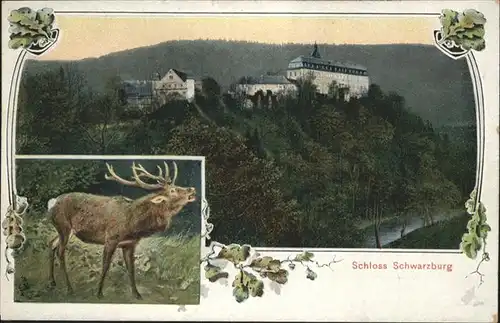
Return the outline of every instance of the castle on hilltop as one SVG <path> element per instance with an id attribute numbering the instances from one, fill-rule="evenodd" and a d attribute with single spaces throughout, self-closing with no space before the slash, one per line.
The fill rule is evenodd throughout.
<path id="1" fill-rule="evenodd" d="M 317 88 L 317 91 L 322 94 L 328 94 L 330 86 L 334 81 L 338 88 L 344 90 L 345 99 L 352 97 L 359 97 L 368 92 L 369 84 L 369 78 L 367 70 L 364 66 L 357 64 L 328 60 L 321 57 L 317 44 L 315 44 L 311 55 L 307 56 L 302 55 L 290 61 L 287 68 L 286 76 L 274 75 L 276 76 L 261 76 L 260 78 L 244 77 L 237 85 L 237 92 L 247 95 L 253 95 L 261 90 L 263 94 L 270 90 L 274 95 L 290 93 L 297 90 L 297 82 L 301 79 L 305 79 L 310 78 Z"/>
<path id="2" fill-rule="evenodd" d="M 290 61 L 286 71 L 286 75 L 263 75 L 259 77 L 242 77 L 235 87 L 236 93 L 245 96 L 252 96 L 260 92 L 264 94 L 271 92 L 273 96 L 296 92 L 298 80 L 310 78 L 320 94 L 328 94 L 331 84 L 335 82 L 338 89 L 342 89 L 343 96 L 346 100 L 353 97 L 359 97 L 367 93 L 370 82 L 367 70 L 364 66 L 358 64 L 328 60 L 321 57 L 317 44 L 315 44 L 312 53 L 308 56 L 302 55 Z M 189 101 L 194 100 L 195 94 L 202 91 L 202 79 L 180 70 L 171 68 L 162 78 L 158 72 L 151 80 L 140 81 L 136 80 L 128 80 L 123 82 L 127 99 L 130 105 L 138 107 L 148 107 L 155 101 L 162 105 L 172 98 L 183 98 Z"/>
<path id="3" fill-rule="evenodd" d="M 349 97 L 357 97 L 361 96 L 367 92 L 369 87 L 369 78 L 367 69 L 362 65 L 344 62 L 332 61 L 322 58 L 319 52 L 317 44 L 315 44 L 313 51 L 310 56 L 299 56 L 288 63 L 287 76 L 288 80 L 297 80 L 300 78 L 312 77 L 314 84 L 318 87 L 318 93 L 327 94 L 330 86 L 334 80 L 340 88 L 348 88 Z"/>

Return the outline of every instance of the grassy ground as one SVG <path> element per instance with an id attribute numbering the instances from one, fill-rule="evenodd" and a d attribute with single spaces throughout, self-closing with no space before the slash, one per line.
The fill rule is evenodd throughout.
<path id="1" fill-rule="evenodd" d="M 136 250 L 136 285 L 144 299 L 138 301 L 132 296 L 127 272 L 122 259 L 121 250 L 117 250 L 104 284 L 104 296 L 101 300 L 96 297 L 97 286 L 102 264 L 102 246 L 84 244 L 73 236 L 69 242 L 66 254 L 68 273 L 74 289 L 74 295 L 67 294 L 62 271 L 56 259 L 55 271 L 56 287 L 49 287 L 49 256 L 48 241 L 57 234 L 45 218 L 38 218 L 25 220 L 24 228 L 27 240 L 22 250 L 15 255 L 15 301 L 24 302 L 132 303 L 177 304 L 198 304 L 200 291 L 200 264 L 200 236 L 189 237 L 181 235 L 166 237 L 154 237 L 142 240 Z"/>
<path id="2" fill-rule="evenodd" d="M 418 229 L 409 233 L 402 238 L 393 242 L 386 246 L 386 248 L 417 249 L 458 249 L 460 244 L 462 235 L 467 231 L 466 226 L 470 218 L 469 214 L 464 214 L 448 220 L 444 220 L 429 226 Z"/>

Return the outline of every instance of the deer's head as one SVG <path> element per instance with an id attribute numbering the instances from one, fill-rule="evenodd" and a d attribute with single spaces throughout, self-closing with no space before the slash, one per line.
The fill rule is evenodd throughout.
<path id="1" fill-rule="evenodd" d="M 112 166 L 106 163 L 109 173 L 105 175 L 106 179 L 115 181 L 128 186 L 138 187 L 154 192 L 147 197 L 150 202 L 156 205 L 164 205 L 171 208 L 181 208 L 187 204 L 196 200 L 196 191 L 194 187 L 183 187 L 175 185 L 175 180 L 177 179 L 178 171 L 177 165 L 173 161 L 174 173 L 172 179 L 170 176 L 169 168 L 166 162 L 164 162 L 164 170 L 158 165 L 158 175 L 154 175 L 149 172 L 140 164 L 136 165 L 134 161 L 132 167 L 132 180 L 126 180 L 118 176 L 114 171 Z M 147 183 L 140 178 L 142 178 L 156 181 L 154 183 Z"/>

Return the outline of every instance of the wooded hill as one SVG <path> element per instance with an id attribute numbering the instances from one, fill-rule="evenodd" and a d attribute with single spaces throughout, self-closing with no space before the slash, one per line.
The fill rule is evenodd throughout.
<path id="1" fill-rule="evenodd" d="M 405 98 L 407 107 L 425 120 L 429 120 L 436 128 L 444 125 L 475 124 L 473 93 L 470 74 L 465 60 L 452 60 L 438 50 L 435 46 L 423 45 L 327 45 L 319 44 L 319 49 L 322 56 L 329 59 L 359 63 L 367 67 L 371 78 L 371 82 L 377 84 L 386 92 L 395 92 Z M 276 45 L 244 42 L 203 40 L 187 40 L 166 42 L 157 45 L 113 53 L 102 57 L 86 59 L 74 62 L 74 67 L 81 72 L 93 91 L 103 91 L 105 80 L 118 75 L 123 79 L 150 79 L 155 72 L 166 73 L 169 67 L 189 71 L 201 77 L 208 76 L 213 77 L 224 89 L 243 76 L 258 76 L 267 72 L 284 73 L 290 60 L 301 55 L 309 55 L 313 47 L 309 44 L 296 44 Z M 66 62 L 28 61 L 25 70 L 29 74 L 56 68 Z"/>

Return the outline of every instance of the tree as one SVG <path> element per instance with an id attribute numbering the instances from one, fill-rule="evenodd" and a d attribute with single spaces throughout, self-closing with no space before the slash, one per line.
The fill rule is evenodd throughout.
<path id="1" fill-rule="evenodd" d="M 212 98 L 219 97 L 221 93 L 221 88 L 219 84 L 218 84 L 216 80 L 210 77 L 209 77 L 202 79 L 202 88 L 203 94 L 209 98 Z"/>
<path id="2" fill-rule="evenodd" d="M 17 132 L 18 136 L 17 141 L 18 153 L 31 154 L 58 154 L 81 153 L 85 151 L 78 126 L 80 121 L 78 116 L 80 107 L 86 103 L 89 97 L 85 89 L 85 83 L 80 73 L 68 65 L 58 69 L 37 74 L 29 74 L 22 78 L 19 95 Z"/>
<path id="3" fill-rule="evenodd" d="M 328 97 L 332 99 L 333 99 L 334 102 L 338 101 L 340 97 L 339 94 L 339 87 L 336 81 L 332 81 L 329 86 L 328 89 Z"/>
<path id="4" fill-rule="evenodd" d="M 324 104 L 313 113 L 309 118 L 310 125 L 311 129 L 311 135 L 315 140 L 323 145 L 328 148 L 333 149 L 333 143 L 332 138 L 344 130 L 345 120 L 345 115 L 342 113 L 336 110 L 333 106 Z"/>
<path id="5" fill-rule="evenodd" d="M 31 205 L 35 211 L 45 213 L 47 209 L 47 202 L 61 194 L 76 191 L 88 191 L 94 185 L 102 181 L 105 177 L 100 175 L 101 163 L 93 161 L 79 160 L 18 160 L 16 165 L 17 169 L 17 185 L 20 196 L 28 196 Z"/>
<path id="6" fill-rule="evenodd" d="M 267 156 L 262 140 L 261 135 L 256 127 L 253 132 L 248 131 L 246 137 L 245 145 L 252 150 L 255 155 L 260 158 L 266 158 Z"/>
<path id="7" fill-rule="evenodd" d="M 122 135 L 123 131 L 119 125 L 120 118 L 125 108 L 123 104 L 121 81 L 119 77 L 113 77 L 108 80 L 104 94 L 98 94 L 93 96 L 88 104 L 84 106 L 80 114 L 80 121 L 81 119 L 80 129 L 86 137 L 90 152 L 102 154 L 106 154 L 110 146 L 116 142 L 118 136 Z"/>
<path id="8" fill-rule="evenodd" d="M 313 114 L 314 110 L 316 106 L 316 102 L 317 86 L 313 82 L 313 77 L 307 77 L 309 78 L 299 79 L 297 83 L 298 92 L 297 99 L 297 104 L 292 112 L 292 113 L 305 129 L 307 133 L 308 126 L 307 121 L 309 115 Z"/>
<path id="9" fill-rule="evenodd" d="M 236 135 L 227 128 L 204 124 L 197 119 L 192 118 L 172 131 L 172 136 L 162 153 L 168 154 L 193 155 L 199 155 L 206 156 L 206 178 L 208 198 L 211 208 L 211 220 L 215 227 L 212 236 L 215 240 L 227 243 L 232 242 L 272 246 L 277 244 L 292 246 L 300 239 L 298 220 L 300 214 L 295 200 L 285 198 L 280 188 L 279 183 L 282 173 L 272 161 L 260 159 L 247 148 L 242 137 Z"/>

